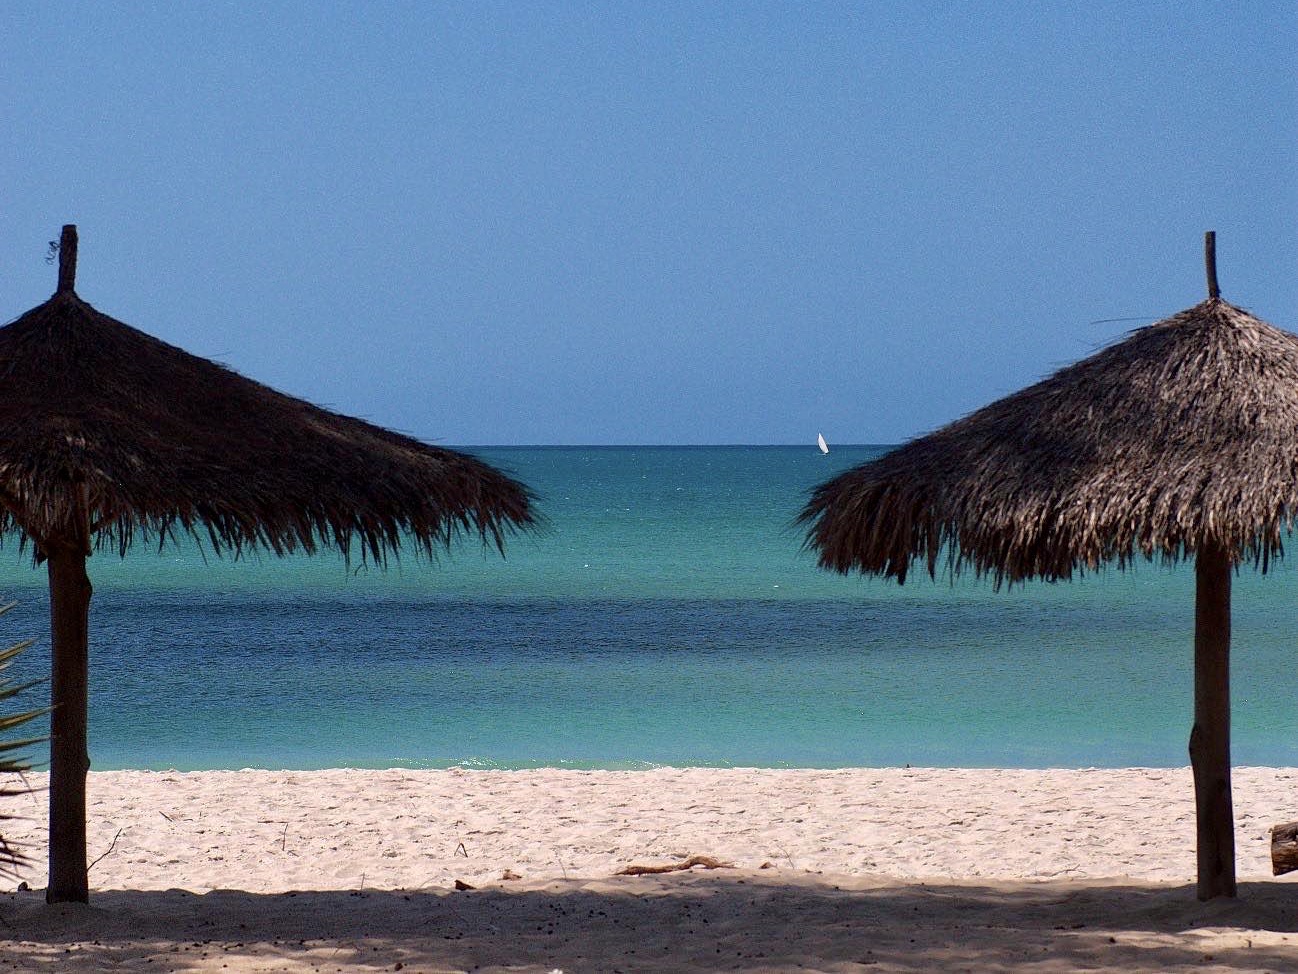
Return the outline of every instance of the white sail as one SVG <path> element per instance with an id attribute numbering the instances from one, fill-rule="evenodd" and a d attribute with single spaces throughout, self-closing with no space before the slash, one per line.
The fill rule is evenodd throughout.
<path id="1" fill-rule="evenodd" d="M 818 447 L 823 454 L 827 454 L 829 452 L 829 448 L 823 434 L 818 433 L 817 438 Z"/>

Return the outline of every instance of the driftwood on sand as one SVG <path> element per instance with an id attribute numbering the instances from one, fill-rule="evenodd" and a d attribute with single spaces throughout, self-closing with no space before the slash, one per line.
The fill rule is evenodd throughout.
<path id="1" fill-rule="evenodd" d="M 1298 869 L 1298 822 L 1276 824 L 1270 831 L 1271 841 L 1270 849 L 1273 875 L 1278 876 Z"/>
<path id="2" fill-rule="evenodd" d="M 708 869 L 734 868 L 734 863 L 721 861 L 712 857 L 700 855 L 694 855 L 677 863 L 654 865 L 628 865 L 616 871 L 613 875 L 636 875 L 659 874 L 675 871 L 689 870 L 695 866 L 701 866 Z"/>

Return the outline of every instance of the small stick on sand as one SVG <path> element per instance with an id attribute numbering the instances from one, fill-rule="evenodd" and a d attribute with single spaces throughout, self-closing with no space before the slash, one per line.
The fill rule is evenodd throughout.
<path id="1" fill-rule="evenodd" d="M 709 856 L 694 855 L 678 863 L 662 865 L 629 865 L 615 872 L 614 875 L 634 875 L 657 874 L 690 869 L 695 866 L 701 866 L 708 869 L 729 868 L 734 868 L 734 863 L 721 861 Z"/>
<path id="2" fill-rule="evenodd" d="M 124 830 L 124 828 L 119 828 L 114 838 L 110 844 L 109 848 L 86 867 L 87 874 L 96 865 L 110 854 L 112 853 L 117 843 L 118 839 Z"/>

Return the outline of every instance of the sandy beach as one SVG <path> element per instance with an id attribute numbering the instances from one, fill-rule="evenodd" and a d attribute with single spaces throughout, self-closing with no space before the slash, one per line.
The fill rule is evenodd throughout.
<path id="1" fill-rule="evenodd" d="M 1194 819 L 1189 769 L 1057 770 L 938 770 L 930 769 L 561 771 L 95 772 L 89 781 L 92 905 L 48 907 L 43 904 L 42 795 L 11 801 L 11 813 L 30 816 L 6 830 L 38 864 L 24 876 L 31 887 L 0 896 L 5 943 L 0 971 L 575 971 L 1298 970 L 1298 888 L 1270 875 L 1269 826 L 1298 818 L 1298 769 L 1245 768 L 1235 773 L 1240 899 L 1201 904 L 1194 897 Z M 617 875 L 625 867 L 676 863 L 700 855 L 734 865 L 648 875 Z"/>

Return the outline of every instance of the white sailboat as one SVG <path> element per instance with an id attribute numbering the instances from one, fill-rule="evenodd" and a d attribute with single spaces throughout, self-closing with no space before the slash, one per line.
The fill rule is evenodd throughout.
<path id="1" fill-rule="evenodd" d="M 829 453 L 829 448 L 825 439 L 821 433 L 818 433 L 817 438 L 818 446 L 823 455 Z"/>

